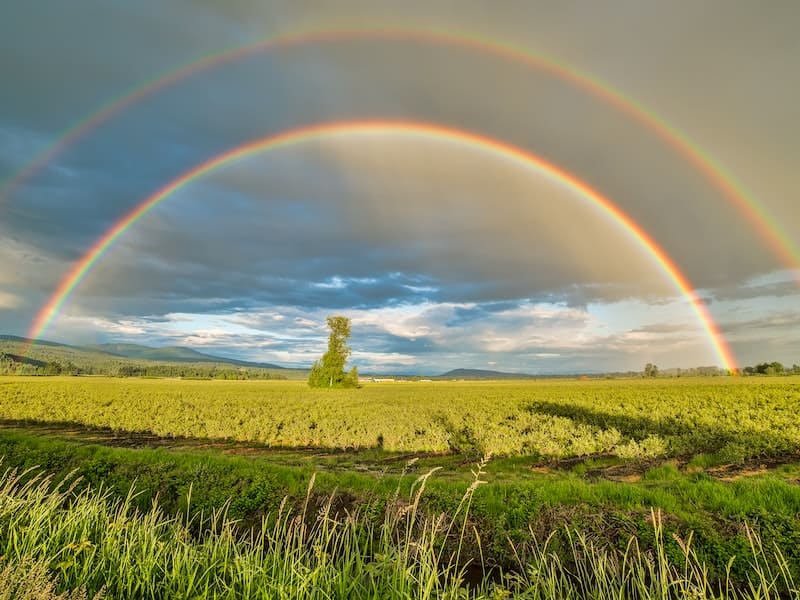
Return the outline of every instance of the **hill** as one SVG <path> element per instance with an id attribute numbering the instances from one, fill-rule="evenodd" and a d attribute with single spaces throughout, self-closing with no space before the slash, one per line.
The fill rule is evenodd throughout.
<path id="1" fill-rule="evenodd" d="M 521 373 L 512 373 L 490 370 L 474 369 L 458 368 L 435 377 L 438 379 L 526 379 L 538 377 L 534 375 Z"/>
<path id="2" fill-rule="evenodd" d="M 79 347 L 45 340 L 38 341 L 31 347 L 29 339 L 16 336 L 0 335 L 0 373 L 37 374 L 97 374 L 117 376 L 132 375 L 217 377 L 276 378 L 300 379 L 307 376 L 307 370 L 287 368 L 268 363 L 255 363 L 205 354 L 186 347 L 155 348 L 133 344 L 99 344 Z"/>
<path id="3" fill-rule="evenodd" d="M 206 354 L 187 347 L 174 346 L 157 348 L 134 344 L 96 344 L 82 347 L 91 351 L 98 351 L 123 357 L 175 363 L 180 362 L 196 363 L 207 362 L 232 365 L 252 368 L 275 369 L 284 369 L 284 367 L 269 363 L 262 363 L 252 362 Z"/>

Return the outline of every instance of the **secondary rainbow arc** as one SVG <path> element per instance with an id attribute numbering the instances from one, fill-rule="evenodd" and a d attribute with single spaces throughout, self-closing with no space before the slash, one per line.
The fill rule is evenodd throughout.
<path id="1" fill-rule="evenodd" d="M 412 30 L 378 27 L 371 28 L 319 30 L 292 33 L 206 55 L 192 62 L 170 70 L 116 98 L 65 131 L 55 142 L 9 179 L 0 189 L 0 197 L 8 197 L 15 188 L 31 177 L 53 159 L 90 132 L 122 111 L 169 86 L 202 72 L 260 52 L 289 46 L 316 43 L 334 43 L 350 39 L 398 39 L 468 48 L 522 64 L 560 79 L 605 102 L 638 122 L 663 140 L 709 180 L 755 229 L 785 267 L 800 272 L 800 251 L 781 226 L 756 199 L 721 164 L 685 133 L 652 110 L 626 96 L 608 83 L 555 59 L 499 42 L 459 32 L 439 30 Z"/>
<path id="2" fill-rule="evenodd" d="M 631 236 L 656 262 L 688 301 L 707 334 L 713 348 L 726 369 L 735 371 L 736 361 L 707 307 L 698 296 L 687 278 L 658 243 L 618 206 L 574 175 L 530 152 L 507 143 L 475 133 L 434 124 L 411 121 L 337 121 L 293 129 L 251 141 L 211 158 L 178 176 L 144 200 L 107 230 L 72 267 L 34 318 L 28 334 L 32 344 L 41 336 L 82 280 L 110 247 L 133 225 L 147 213 L 182 187 L 224 165 L 259 152 L 265 152 L 322 137 L 362 133 L 405 134 L 460 142 L 478 147 L 544 173 L 582 196 L 603 211 Z"/>

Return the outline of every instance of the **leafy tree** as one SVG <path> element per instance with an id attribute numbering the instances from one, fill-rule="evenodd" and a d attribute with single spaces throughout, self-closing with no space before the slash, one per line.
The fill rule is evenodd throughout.
<path id="1" fill-rule="evenodd" d="M 647 363 L 644 369 L 644 377 L 658 377 L 658 368 L 655 364 Z"/>
<path id="2" fill-rule="evenodd" d="M 757 374 L 768 375 L 772 375 L 783 374 L 784 370 L 784 366 L 779 362 L 775 361 L 767 364 L 767 362 L 756 364 L 754 368 Z"/>
<path id="3" fill-rule="evenodd" d="M 55 361 L 49 361 L 44 368 L 44 375 L 60 375 L 63 371 L 63 367 L 59 362 Z"/>
<path id="4" fill-rule="evenodd" d="M 745 375 L 775 375 L 796 374 L 800 374 L 800 365 L 793 364 L 792 367 L 785 366 L 781 363 L 777 361 L 765 362 L 759 363 L 753 366 L 747 366 L 742 369 L 742 373 Z"/>
<path id="5" fill-rule="evenodd" d="M 3 352 L 0 352 L 0 373 L 5 374 L 11 374 L 15 373 L 17 367 L 15 362 L 12 356 L 7 354 Z"/>
<path id="6" fill-rule="evenodd" d="M 358 387 L 358 373 L 355 365 L 348 374 L 344 368 L 351 351 L 347 343 L 351 333 L 350 319 L 342 316 L 328 316 L 327 321 L 330 332 L 327 351 L 320 360 L 315 362 L 309 375 L 308 384 L 312 387 Z"/>
<path id="7" fill-rule="evenodd" d="M 72 362 L 68 360 L 66 364 L 63 366 L 62 373 L 67 374 L 74 376 L 80 375 L 82 372 L 80 368 Z"/>
<path id="8" fill-rule="evenodd" d="M 783 364 L 777 361 L 775 361 L 770 364 L 768 371 L 771 374 L 784 374 L 784 368 Z"/>

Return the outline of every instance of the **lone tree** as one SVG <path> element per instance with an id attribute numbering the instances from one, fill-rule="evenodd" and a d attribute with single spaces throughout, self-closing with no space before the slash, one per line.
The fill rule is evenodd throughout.
<path id="1" fill-rule="evenodd" d="M 310 371 L 308 383 L 312 387 L 358 387 L 358 373 L 355 365 L 348 374 L 344 369 L 346 362 L 351 353 L 351 348 L 346 344 L 351 334 L 350 318 L 341 316 L 328 316 L 327 321 L 330 332 L 327 351 L 320 360 L 315 362 Z"/>
<path id="2" fill-rule="evenodd" d="M 658 368 L 655 364 L 647 363 L 644 369 L 644 377 L 658 377 Z"/>

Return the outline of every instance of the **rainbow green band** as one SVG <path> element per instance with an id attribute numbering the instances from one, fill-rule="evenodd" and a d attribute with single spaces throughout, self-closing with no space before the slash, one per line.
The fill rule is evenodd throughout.
<path id="1" fill-rule="evenodd" d="M 402 40 L 467 48 L 521 64 L 560 79 L 601 100 L 638 122 L 664 141 L 706 177 L 755 229 L 784 267 L 800 272 L 800 251 L 779 224 L 757 200 L 715 159 L 687 135 L 645 106 L 627 97 L 607 83 L 553 59 L 494 41 L 454 32 L 433 30 L 401 30 L 376 27 L 357 30 L 327 30 L 289 34 L 205 56 L 152 79 L 113 100 L 62 133 L 56 141 L 8 180 L 0 189 L 0 198 L 9 196 L 15 188 L 33 176 L 44 166 L 90 132 L 125 109 L 171 85 L 202 72 L 260 52 L 297 45 L 331 43 L 355 39 Z"/>
<path id="2" fill-rule="evenodd" d="M 708 335 L 709 340 L 726 370 L 733 370 L 736 365 L 735 359 L 706 306 L 697 296 L 688 280 L 662 248 L 628 215 L 616 205 L 575 176 L 531 153 L 506 143 L 473 133 L 432 124 L 404 121 L 342 121 L 298 128 L 249 142 L 219 155 L 191 169 L 161 188 L 118 221 L 96 242 L 71 269 L 36 316 L 30 328 L 29 337 L 33 340 L 38 339 L 62 308 L 69 297 L 86 275 L 122 234 L 152 209 L 184 186 L 224 165 L 257 153 L 269 151 L 314 139 L 339 135 L 352 135 L 361 133 L 402 134 L 452 141 L 471 145 L 544 173 L 578 193 L 601 209 L 634 238 L 665 272 L 680 292 L 689 302 Z"/>

